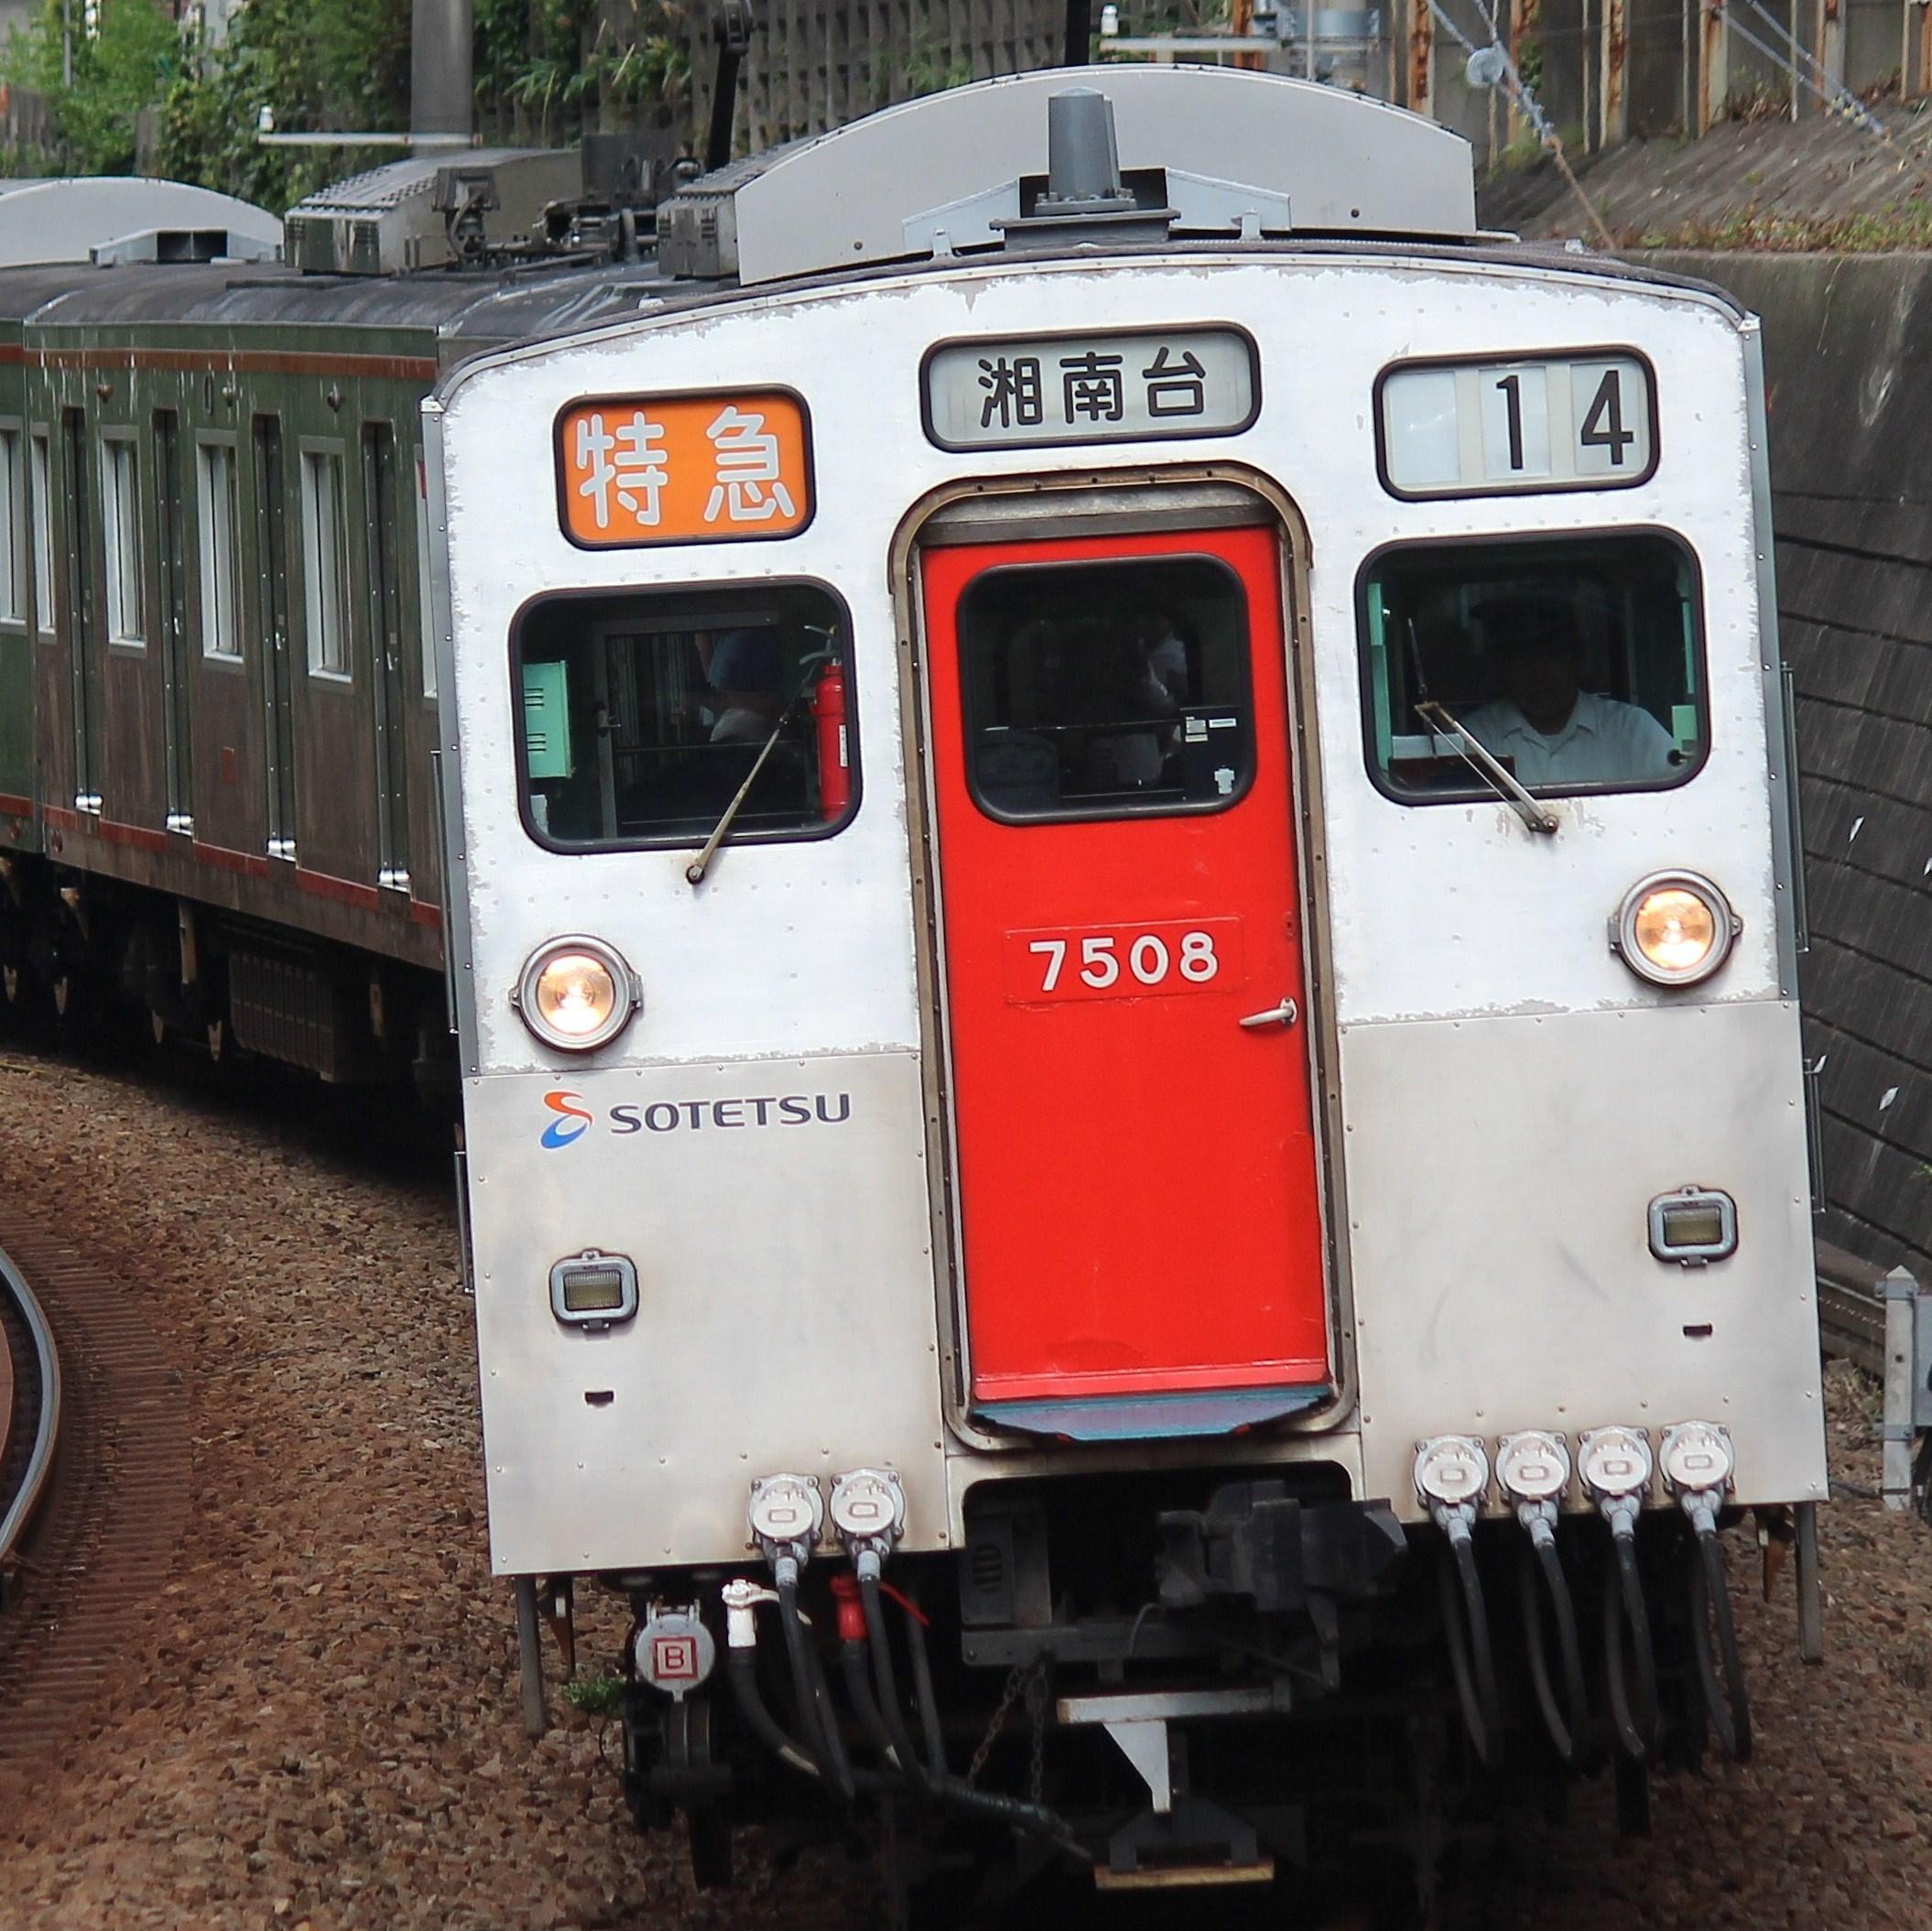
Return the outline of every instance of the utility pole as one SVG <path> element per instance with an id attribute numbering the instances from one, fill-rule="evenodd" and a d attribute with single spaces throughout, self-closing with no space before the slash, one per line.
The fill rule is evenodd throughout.
<path id="1" fill-rule="evenodd" d="M 468 137 L 473 130 L 473 0 L 412 0 L 411 132 L 419 135 L 450 135 Z"/>

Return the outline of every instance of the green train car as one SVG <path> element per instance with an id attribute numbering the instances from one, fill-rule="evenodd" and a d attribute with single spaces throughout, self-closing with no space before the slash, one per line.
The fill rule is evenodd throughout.
<path id="1" fill-rule="evenodd" d="M 442 968 L 435 669 L 421 615 L 429 538 L 418 405 L 440 374 L 469 354 L 635 309 L 659 277 L 635 251 L 635 214 L 605 196 L 586 210 L 577 155 L 488 153 L 400 163 L 361 177 L 291 215 L 289 263 L 224 259 L 223 237 L 204 232 L 154 235 L 146 261 L 0 269 L 0 984 L 8 1001 L 48 1000 L 64 1015 L 145 1010 L 157 1037 L 179 1032 L 293 1063 L 337 1082 L 403 1077 L 443 1087 L 450 1056 Z"/>

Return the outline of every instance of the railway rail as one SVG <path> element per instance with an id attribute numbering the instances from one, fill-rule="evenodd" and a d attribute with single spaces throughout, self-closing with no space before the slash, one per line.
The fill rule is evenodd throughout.
<path id="1" fill-rule="evenodd" d="M 16 1552 L 32 1527 L 53 1471 L 61 1418 L 61 1372 L 51 1323 L 22 1270 L 5 1250 L 0 1248 L 0 1327 L 6 1343 L 0 1371 L 6 1378 L 0 1389 L 0 1602 L 5 1601 L 5 1582 Z"/>

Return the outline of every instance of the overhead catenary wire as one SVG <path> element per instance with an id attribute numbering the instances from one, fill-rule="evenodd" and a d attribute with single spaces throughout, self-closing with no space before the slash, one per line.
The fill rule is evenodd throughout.
<path id="1" fill-rule="evenodd" d="M 1614 251 L 1615 243 L 1595 205 L 1582 187 L 1569 163 L 1562 140 L 1522 75 L 1501 34 L 1493 12 L 1487 16 L 1492 47 L 1501 58 L 1511 97 L 1554 162 L 1588 218 L 1601 245 L 1607 251 Z M 1430 14 L 1470 55 L 1480 51 L 1476 45 L 1446 11 L 1440 0 L 1428 0 Z"/>

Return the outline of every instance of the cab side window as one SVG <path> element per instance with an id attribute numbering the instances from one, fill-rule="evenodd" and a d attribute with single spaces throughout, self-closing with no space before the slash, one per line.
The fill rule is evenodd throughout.
<path id="1" fill-rule="evenodd" d="M 1363 577 L 1362 664 L 1370 771 L 1382 790 L 1402 802 L 1463 800 L 1494 795 L 1463 754 L 1466 732 L 1533 793 L 1555 795 L 1666 788 L 1686 782 L 1702 764 L 1709 742 L 1698 583 L 1689 553 L 1668 537 L 1644 533 L 1539 540 L 1402 546 L 1381 553 Z"/>
<path id="2" fill-rule="evenodd" d="M 702 843 L 748 780 L 751 786 L 730 834 L 736 841 L 803 836 L 836 828 L 856 805 L 856 743 L 851 720 L 849 623 L 830 592 L 813 585 L 759 585 L 754 591 L 570 595 L 542 599 L 521 613 L 512 641 L 514 688 L 521 695 L 520 784 L 525 824 L 542 843 L 570 850 Z"/>

